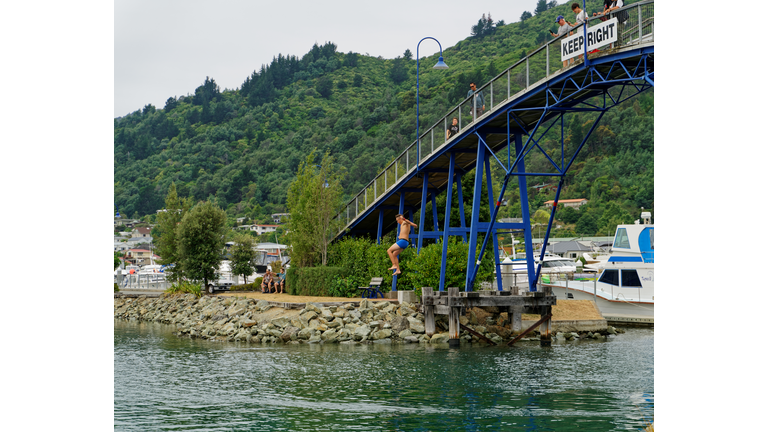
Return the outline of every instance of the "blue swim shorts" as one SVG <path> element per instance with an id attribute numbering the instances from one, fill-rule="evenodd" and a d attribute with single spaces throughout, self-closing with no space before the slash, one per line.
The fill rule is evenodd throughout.
<path id="1" fill-rule="evenodd" d="M 404 249 L 408 247 L 409 243 L 407 240 L 403 239 L 399 239 L 395 244 L 402 249 Z"/>

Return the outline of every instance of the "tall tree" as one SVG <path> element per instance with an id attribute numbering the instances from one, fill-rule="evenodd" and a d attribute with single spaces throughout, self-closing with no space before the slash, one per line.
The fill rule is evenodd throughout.
<path id="1" fill-rule="evenodd" d="M 548 5 L 546 0 L 537 0 L 537 5 L 534 11 L 535 14 L 538 15 L 543 12 L 544 12 L 548 9 Z"/>
<path id="2" fill-rule="evenodd" d="M 197 204 L 188 212 L 184 215 L 176 232 L 179 248 L 179 260 L 185 276 L 193 280 L 203 281 L 203 287 L 207 288 L 209 284 L 216 276 L 221 260 L 221 251 L 224 245 L 226 230 L 226 213 L 210 201 L 206 201 Z"/>
<path id="3" fill-rule="evenodd" d="M 393 65 L 390 71 L 390 78 L 397 84 L 401 83 L 407 79 L 407 70 L 405 67 L 404 62 L 402 57 L 396 57 L 394 61 Z"/>
<path id="4" fill-rule="evenodd" d="M 254 271 L 253 263 L 256 256 L 254 248 L 255 243 L 254 239 L 251 235 L 240 233 L 235 238 L 235 243 L 231 251 L 232 256 L 231 261 L 231 269 L 233 274 L 242 275 L 244 285 L 246 282 L 247 276 L 250 276 Z"/>
<path id="5" fill-rule="evenodd" d="M 167 266 L 175 263 L 175 265 L 165 270 L 166 276 L 170 281 L 179 281 L 184 273 L 178 264 L 179 256 L 179 251 L 178 238 L 176 233 L 177 227 L 191 207 L 191 198 L 178 198 L 176 184 L 172 182 L 165 200 L 165 209 L 157 215 L 157 228 L 159 235 L 156 241 L 157 251 L 160 257 L 160 263 Z"/>
<path id="6" fill-rule="evenodd" d="M 315 164 L 316 151 L 314 149 L 299 166 L 296 178 L 289 187 L 287 205 L 291 217 L 288 223 L 287 241 L 292 247 L 291 260 L 299 267 L 310 267 L 318 263 L 326 265 L 329 244 L 340 228 L 341 221 L 334 219 L 343 205 L 343 190 L 340 184 L 345 174 L 333 165 L 333 159 L 328 152 L 323 157 L 320 166 Z"/>

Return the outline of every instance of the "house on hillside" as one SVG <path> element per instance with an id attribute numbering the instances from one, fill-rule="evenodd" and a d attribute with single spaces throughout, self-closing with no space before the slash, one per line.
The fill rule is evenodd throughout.
<path id="1" fill-rule="evenodd" d="M 125 244 L 127 244 L 131 247 L 138 247 L 139 244 L 146 243 L 148 244 L 152 242 L 153 239 L 150 235 L 149 237 L 131 237 L 125 240 Z"/>
<path id="2" fill-rule="evenodd" d="M 275 232 L 279 225 L 265 225 L 255 224 L 251 226 L 251 230 L 256 232 L 259 235 L 264 234 L 270 232 Z"/>
<path id="3" fill-rule="evenodd" d="M 550 253 L 566 258 L 576 259 L 584 255 L 583 253 L 592 251 L 591 247 L 586 246 L 580 242 L 576 241 L 564 241 L 547 245 L 546 251 Z M 540 254 L 540 250 L 536 253 Z"/>
<path id="4" fill-rule="evenodd" d="M 276 213 L 271 215 L 274 223 L 276 224 L 280 224 L 284 223 L 285 219 L 286 219 L 291 215 L 288 213 Z"/>
<path id="5" fill-rule="evenodd" d="M 562 199 L 558 201 L 558 207 L 572 207 L 578 210 L 581 206 L 586 204 L 589 201 L 586 199 Z M 551 199 L 543 204 L 549 209 L 551 209 L 554 203 Z"/>
<path id="6" fill-rule="evenodd" d="M 151 228 L 149 227 L 138 227 L 133 229 L 132 233 L 132 237 L 145 237 L 143 238 L 151 237 Z"/>
<path id="7" fill-rule="evenodd" d="M 125 254 L 125 262 L 128 263 L 138 265 L 146 265 L 151 263 L 151 259 L 154 259 L 156 263 L 160 258 L 157 254 L 153 254 L 147 249 L 142 249 L 137 248 L 133 249 L 129 249 Z"/>

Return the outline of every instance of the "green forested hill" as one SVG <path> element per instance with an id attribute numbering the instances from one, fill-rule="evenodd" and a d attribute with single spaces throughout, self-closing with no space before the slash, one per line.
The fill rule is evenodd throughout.
<path id="1" fill-rule="evenodd" d="M 346 169 L 345 192 L 355 194 L 415 138 L 416 107 L 415 103 L 416 63 L 408 49 L 397 59 L 385 59 L 336 51 L 336 46 L 331 42 L 314 46 L 301 57 L 278 54 L 270 64 L 263 66 L 245 79 L 240 89 L 223 91 L 210 76 L 190 95 L 168 99 L 164 107 L 150 106 L 114 121 L 114 201 L 119 210 L 130 217 L 152 214 L 161 207 L 170 184 L 175 181 L 179 195 L 214 200 L 232 217 L 246 216 L 259 220 L 272 213 L 285 211 L 287 187 L 294 177 L 298 164 L 314 148 L 331 152 L 340 168 Z M 590 205 L 564 219 L 577 224 L 570 230 L 586 234 L 609 230 L 609 221 L 629 222 L 639 217 L 639 207 L 653 208 L 653 92 L 647 92 L 607 113 L 571 170 L 561 198 L 589 198 Z M 496 26 L 488 36 L 471 36 L 452 47 L 444 47 L 443 55 L 450 70 L 432 70 L 438 54 L 420 61 L 420 127 L 428 127 L 465 97 L 469 82 L 484 83 L 550 38 L 548 30 L 555 29 L 554 18 L 561 14 L 573 21 L 569 5 L 560 5 L 520 22 Z M 569 118 L 566 133 L 569 141 L 577 141 L 590 127 L 594 116 L 586 114 Z M 533 210 L 555 195 L 551 191 L 532 193 Z M 511 205 L 502 216 L 518 216 L 519 206 Z M 588 12 L 600 9 L 603 2 L 589 1 Z M 553 181 L 549 179 L 530 179 L 529 186 Z M 532 160 L 529 171 L 546 160 Z"/>

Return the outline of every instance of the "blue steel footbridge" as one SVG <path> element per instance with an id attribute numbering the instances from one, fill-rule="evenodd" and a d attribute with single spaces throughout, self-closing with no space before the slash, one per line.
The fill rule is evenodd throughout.
<path id="1" fill-rule="evenodd" d="M 419 251 L 425 239 L 443 239 L 443 255 L 439 290 L 444 291 L 448 237 L 460 236 L 470 243 L 466 274 L 466 291 L 472 290 L 480 261 L 488 248 L 495 262 L 497 275 L 501 275 L 499 251 L 496 235 L 500 230 L 522 230 L 524 238 L 530 291 L 536 291 L 540 268 L 535 266 L 532 243 L 531 216 L 528 211 L 527 176 L 546 176 L 558 179 L 555 202 L 546 231 L 541 252 L 543 256 L 565 176 L 606 111 L 654 86 L 654 1 L 643 1 L 625 7 L 604 18 L 616 20 L 616 41 L 586 52 L 565 67 L 561 61 L 562 41 L 566 36 L 551 41 L 509 67 L 479 89 L 484 95 L 485 110 L 478 109 L 476 96 L 467 98 L 440 119 L 407 148 L 361 191 L 347 203 L 338 216 L 344 227 L 335 237 L 367 235 L 380 241 L 383 234 L 398 228 L 394 216 L 400 212 L 412 220 L 418 211 L 421 226 L 409 236 Z M 523 223 L 500 223 L 495 219 L 511 178 L 517 178 Z M 566 150 L 564 128 L 566 115 L 585 112 L 596 113 L 597 118 L 580 143 L 571 143 Z M 548 172 L 526 172 L 526 160 L 532 152 L 541 152 L 552 166 Z M 550 131 L 560 131 L 560 149 L 547 152 L 538 142 Z M 498 164 L 505 172 L 499 195 L 494 197 L 491 173 L 491 164 Z M 461 188 L 462 181 L 473 181 L 472 208 L 465 211 Z M 491 213 L 490 221 L 480 221 L 480 201 L 483 188 L 487 190 Z M 452 206 L 459 207 L 460 226 L 438 226 L 438 212 L 445 214 L 444 225 L 449 225 Z M 453 118 L 458 118 L 460 132 L 447 139 L 446 132 Z M 597 18 L 573 30 L 574 35 L 584 34 L 585 30 L 602 22 Z M 432 226 L 424 226 L 427 203 L 432 203 Z M 478 255 L 475 251 L 479 234 L 491 232 L 484 239 Z M 446 193 L 445 208 L 436 207 L 436 196 Z M 458 191 L 458 203 L 451 202 L 454 188 Z M 473 169 L 475 173 L 473 180 L 462 177 Z M 502 290 L 501 277 L 497 277 L 497 289 Z M 396 276 L 392 288 L 396 290 Z"/>

